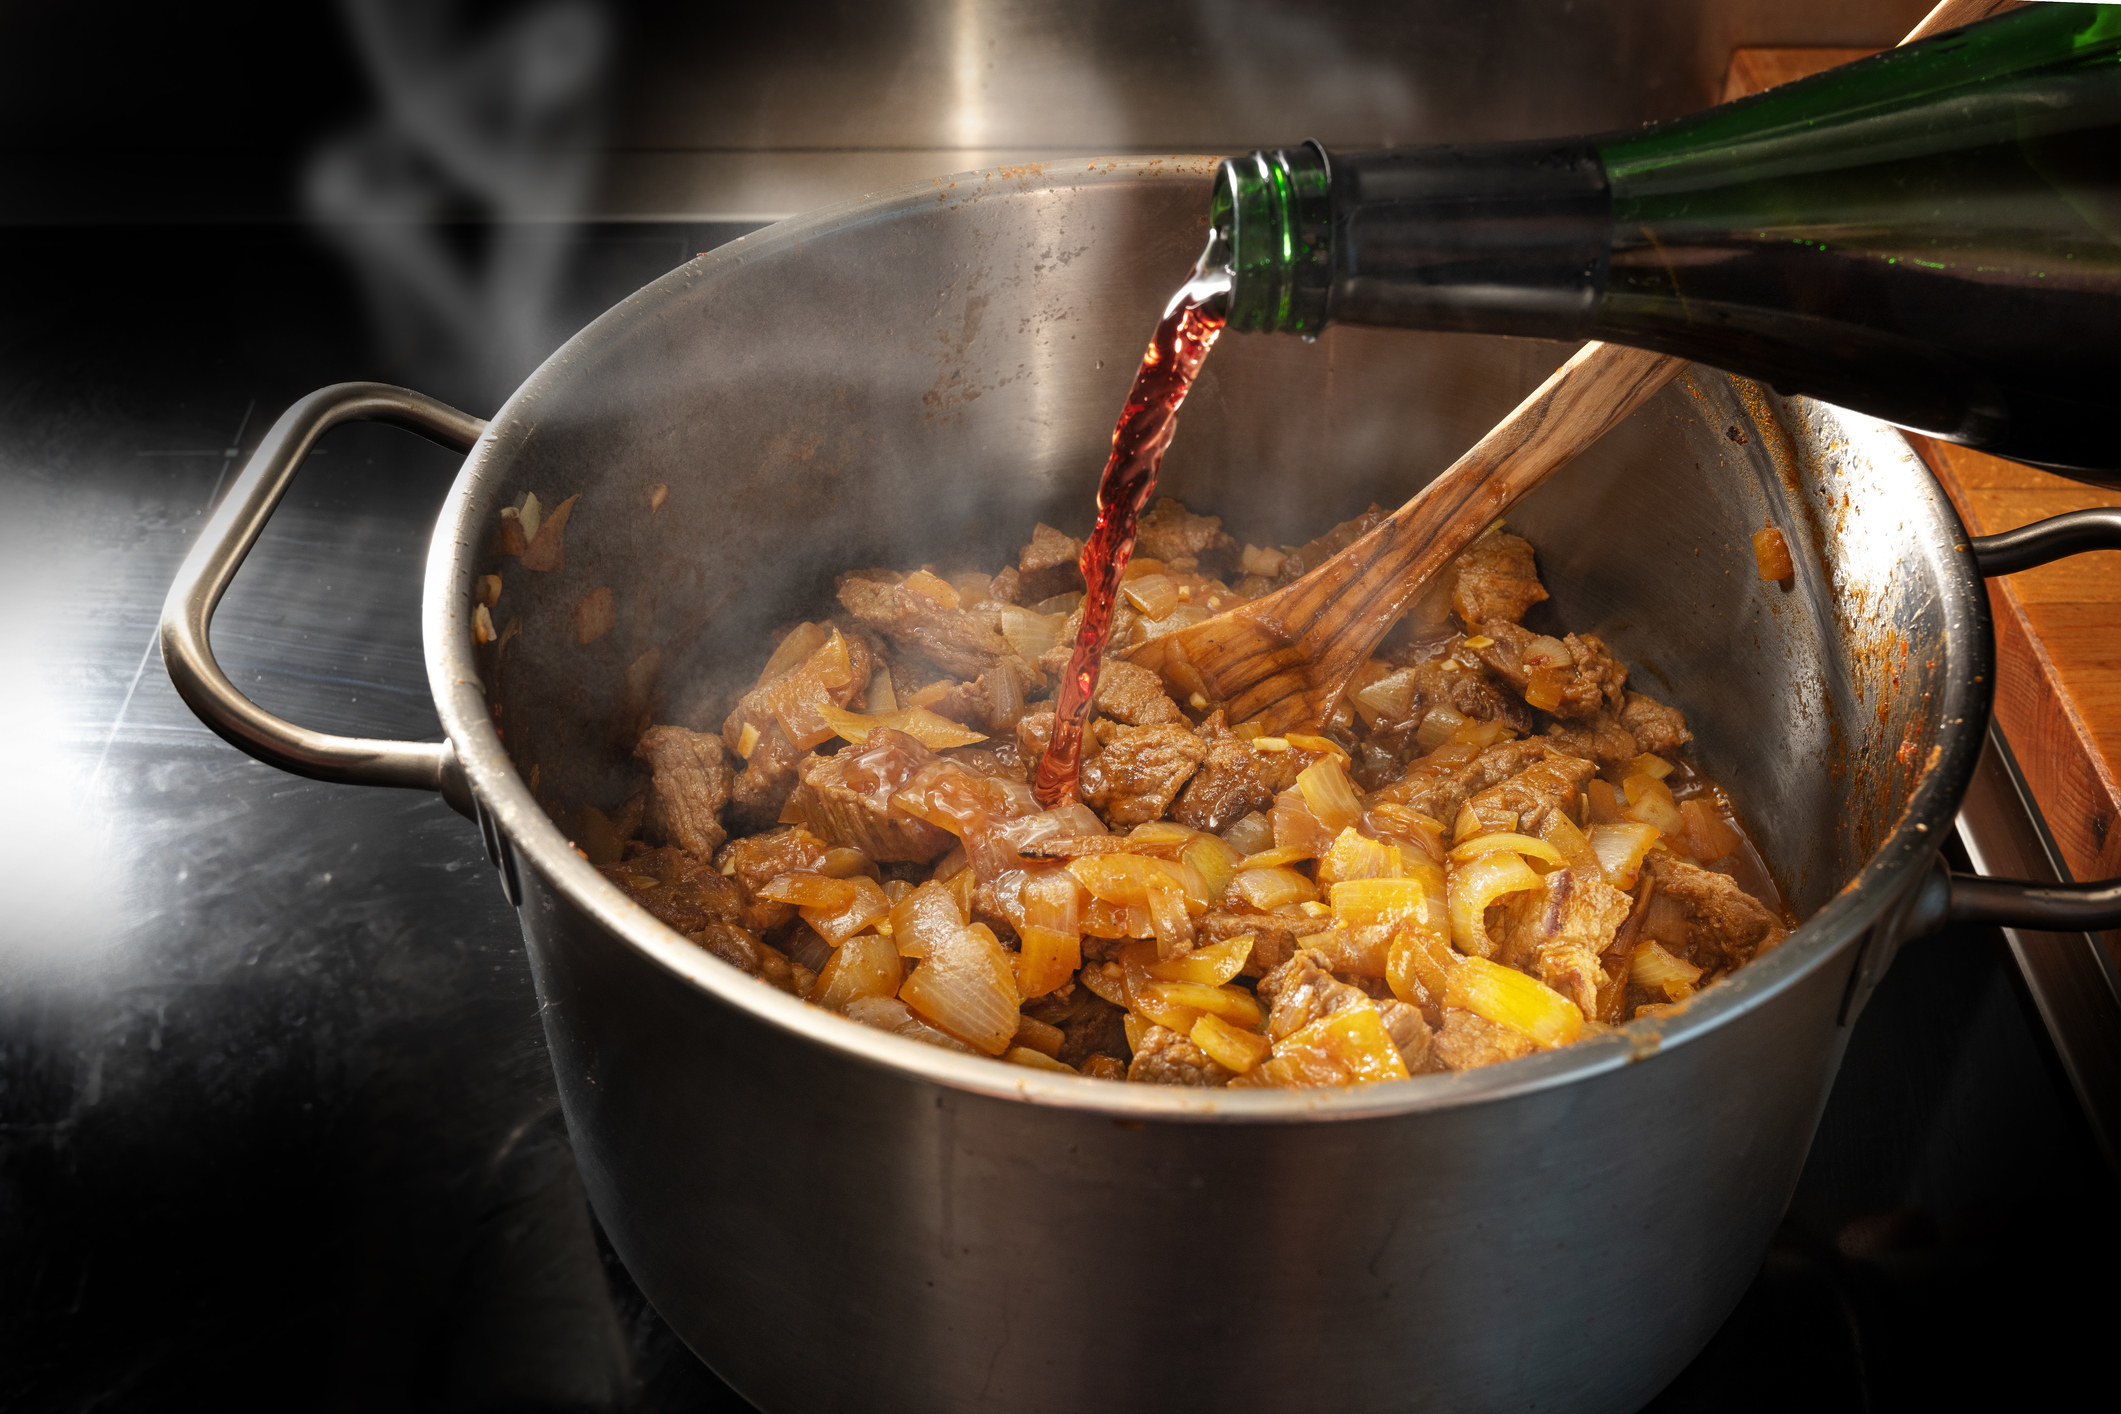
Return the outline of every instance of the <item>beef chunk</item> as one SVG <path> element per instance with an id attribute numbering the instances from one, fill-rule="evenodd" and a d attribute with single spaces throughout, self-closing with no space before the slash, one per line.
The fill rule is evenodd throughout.
<path id="1" fill-rule="evenodd" d="M 1024 695 L 1029 681 L 1020 659 L 1002 662 L 970 683 L 953 683 L 943 695 L 926 702 L 927 710 L 993 736 L 1005 736 L 1013 731 L 1025 713 Z"/>
<path id="2" fill-rule="evenodd" d="M 764 934 L 797 916 L 794 905 L 758 897 L 758 891 L 784 873 L 814 871 L 829 846 L 801 826 L 786 826 L 730 840 L 715 857 L 715 870 L 734 885 L 741 896 L 742 911 L 737 920 L 755 933 Z"/>
<path id="3" fill-rule="evenodd" d="M 1643 694 L 1629 690 L 1619 714 L 1619 722 L 1633 737 L 1642 751 L 1668 756 L 1677 753 L 1692 737 L 1681 712 Z"/>
<path id="4" fill-rule="evenodd" d="M 1208 754 L 1206 745 L 1188 728 L 1177 725 L 1131 727 L 1099 722 L 1097 731 L 1103 749 L 1081 767 L 1082 798 L 1112 826 L 1133 826 L 1161 818 Z"/>
<path id="5" fill-rule="evenodd" d="M 1459 1071 L 1529 1055 L 1537 1049 L 1536 1043 L 1523 1033 L 1490 1021 L 1470 1011 L 1454 1007 L 1445 1007 L 1442 1025 L 1431 1039 L 1431 1054 L 1445 1069 Z"/>
<path id="6" fill-rule="evenodd" d="M 1375 799 L 1405 805 L 1450 826 L 1462 805 L 1474 795 L 1544 759 L 1551 749 L 1542 741 L 1531 739 L 1496 743 L 1470 759 L 1418 760 L 1400 779 L 1375 793 Z"/>
<path id="7" fill-rule="evenodd" d="M 1612 714 L 1603 713 L 1586 722 L 1557 723 L 1547 728 L 1546 738 L 1556 749 L 1569 755 L 1593 761 L 1600 767 L 1615 766 L 1631 760 L 1642 752 L 1636 739 Z"/>
<path id="8" fill-rule="evenodd" d="M 1153 671 L 1122 659 L 1108 659 L 1102 663 L 1093 699 L 1096 710 L 1105 716 L 1130 725 L 1143 726 L 1183 723 L 1186 719 L 1178 707 L 1165 692 L 1160 678 Z"/>
<path id="9" fill-rule="evenodd" d="M 1127 1077 L 1130 1082 L 1208 1087 L 1227 1085 L 1233 1076 L 1232 1072 L 1211 1058 L 1188 1038 L 1159 1025 L 1150 1025 L 1128 1068 Z"/>
<path id="10" fill-rule="evenodd" d="M 1352 1009 L 1375 1009 L 1375 1001 L 1359 988 L 1339 980 L 1319 966 L 1317 957 L 1308 950 L 1301 950 L 1266 976 L 1257 986 L 1258 997 L 1271 1008 L 1266 1023 L 1267 1034 L 1279 1040 L 1316 1021 Z"/>
<path id="11" fill-rule="evenodd" d="M 892 805 L 890 797 L 937 757 L 914 738 L 885 727 L 873 731 L 865 743 L 831 756 L 813 756 L 802 762 L 799 784 L 789 798 L 783 816 L 808 828 L 828 843 L 859 849 L 877 861 L 927 862 L 943 855 L 956 843 L 953 835 Z"/>
<path id="12" fill-rule="evenodd" d="M 744 922 L 745 904 L 738 887 L 703 860 L 680 847 L 667 846 L 603 868 L 599 871 L 669 928 L 690 935 L 717 921 Z"/>
<path id="13" fill-rule="evenodd" d="M 1779 918 L 1728 876 L 1694 865 L 1665 852 L 1650 854 L 1645 866 L 1656 882 L 1656 900 L 1678 905 L 1686 915 L 1693 962 L 1705 966 L 1738 966 L 1781 941 L 1787 934 Z"/>
<path id="14" fill-rule="evenodd" d="M 1331 928 L 1333 920 L 1328 916 L 1315 918 L 1305 915 L 1212 910 L 1195 921 L 1197 945 L 1203 946 L 1250 934 L 1254 940 L 1242 974 L 1259 978 L 1283 966 L 1295 955 L 1303 939 Z"/>
<path id="15" fill-rule="evenodd" d="M 795 746 L 783 732 L 773 712 L 768 689 L 802 666 L 800 662 L 758 684 L 739 701 L 724 723 L 722 735 L 725 746 L 744 761 L 741 771 L 731 784 L 725 820 L 739 834 L 768 829 L 778 821 L 781 809 L 796 783 L 796 768 L 807 752 Z M 847 622 L 830 625 L 842 633 L 852 671 L 847 683 L 828 692 L 835 705 L 847 708 L 865 689 L 878 661 L 879 644 L 857 624 Z M 741 755 L 747 728 L 756 735 L 748 755 Z"/>
<path id="16" fill-rule="evenodd" d="M 1550 597 L 1537 577 L 1532 546 L 1520 537 L 1500 532 L 1484 535 L 1460 554 L 1455 561 L 1456 574 L 1452 590 L 1452 607 L 1468 627 L 1488 622 L 1517 624 L 1529 607 Z"/>
<path id="17" fill-rule="evenodd" d="M 882 579 L 864 575 L 846 575 L 839 582 L 838 599 L 860 624 L 883 635 L 895 648 L 926 658 L 949 674 L 971 681 L 1005 659 L 1020 665 L 1025 683 L 1041 685 L 1045 677 L 1032 665 L 1023 662 L 1000 633 L 996 609 L 951 608 L 910 587 L 897 578 Z"/>
<path id="18" fill-rule="evenodd" d="M 778 821 L 784 805 L 797 782 L 797 768 L 810 753 L 793 746 L 779 726 L 769 717 L 740 773 L 732 784 L 726 818 L 738 833 L 747 833 L 769 828 Z"/>
<path id="19" fill-rule="evenodd" d="M 650 765 L 653 777 L 647 801 L 645 823 L 652 839 L 682 847 L 704 861 L 710 859 L 727 837 L 720 813 L 729 800 L 733 775 L 721 736 L 668 725 L 651 726 L 638 741 L 633 755 Z"/>
<path id="20" fill-rule="evenodd" d="M 1597 636 L 1569 634 L 1562 640 L 1534 634 L 1513 623 L 1490 622 L 1480 625 L 1479 633 L 1492 641 L 1479 650 L 1482 659 L 1533 706 L 1567 720 L 1589 720 L 1603 713 L 1618 713 L 1624 702 L 1625 668 L 1613 659 Z"/>
<path id="21" fill-rule="evenodd" d="M 1137 645 L 1141 615 L 1122 594 L 1113 605 L 1111 624 L 1101 670 L 1115 661 L 1126 659 Z M 1078 605 L 1059 632 L 1053 646 L 1040 655 L 1037 664 L 1045 680 L 1056 680 L 1066 671 L 1082 625 L 1083 607 Z"/>
<path id="22" fill-rule="evenodd" d="M 1431 1042 L 1431 1032 L 1426 1020 L 1417 1007 L 1395 999 L 1386 999 L 1376 1004 L 1384 1025 L 1410 1074 L 1420 1074 L 1428 1061 Z"/>
<path id="23" fill-rule="evenodd" d="M 761 975 L 762 954 L 775 951 L 765 947 L 758 938 L 740 926 L 728 922 L 716 921 L 687 935 L 690 940 L 720 959 L 749 974 Z M 774 952 L 781 965 L 779 971 L 785 972 L 788 966 L 786 957 Z"/>
<path id="24" fill-rule="evenodd" d="M 1474 721 L 1500 721 L 1525 734 L 1531 731 L 1536 717 L 1497 676 L 1483 666 L 1469 667 L 1453 659 L 1436 658 L 1414 665 L 1416 698 L 1420 713 L 1439 705 L 1447 706 Z"/>
<path id="25" fill-rule="evenodd" d="M 1257 754 L 1249 743 L 1228 730 L 1219 709 L 1198 729 L 1207 751 L 1198 771 L 1181 792 L 1171 812 L 1173 818 L 1192 828 L 1218 834 L 1250 812 L 1270 810 L 1276 793 L 1261 779 Z"/>
<path id="26" fill-rule="evenodd" d="M 1549 810 L 1559 809 L 1575 820 L 1578 797 L 1598 768 L 1591 762 L 1547 749 L 1544 756 L 1508 778 L 1471 796 L 1464 804 L 1488 831 L 1520 831 L 1535 834 Z"/>
<path id="27" fill-rule="evenodd" d="M 1083 543 L 1044 523 L 1035 526 L 1031 542 L 1021 553 L 1018 566 L 1021 594 L 1024 602 L 1035 603 L 1064 593 L 1084 591 L 1085 584 L 1078 565 Z"/>
<path id="28" fill-rule="evenodd" d="M 1287 555 L 1272 581 L 1277 588 L 1290 583 L 1366 534 L 1384 521 L 1388 514 L 1374 502 L 1361 514 L 1336 526 Z"/>
<path id="29" fill-rule="evenodd" d="M 1168 569 L 1181 573 L 1197 571 L 1211 575 L 1234 564 L 1239 547 L 1232 537 L 1223 532 L 1220 518 L 1195 515 L 1173 497 L 1161 497 L 1140 519 L 1134 554 L 1163 561 Z"/>
<path id="30" fill-rule="evenodd" d="M 1595 872 L 1558 869 L 1545 875 L 1540 889 L 1511 894 L 1502 907 L 1503 923 L 1494 932 L 1498 945 L 1496 961 L 1528 971 L 1578 1005 L 1586 1016 L 1597 1016 L 1599 991 L 1606 979 L 1599 959 L 1634 906 L 1629 895 L 1608 885 Z"/>
<path id="31" fill-rule="evenodd" d="M 1092 1056 L 1103 1055 L 1125 1064 L 1129 1056 L 1124 1024 L 1125 1010 L 1091 992 L 1087 987 L 1072 983 L 1059 991 L 1026 1002 L 1022 1008 L 1024 1015 L 1060 1028 L 1064 1036 L 1057 1058 L 1081 1071 Z"/>

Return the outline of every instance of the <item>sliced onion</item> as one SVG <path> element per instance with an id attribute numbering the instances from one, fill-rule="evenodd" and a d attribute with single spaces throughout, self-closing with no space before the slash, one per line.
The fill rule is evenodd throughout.
<path id="1" fill-rule="evenodd" d="M 1350 694 L 1349 699 L 1366 722 L 1373 725 L 1379 722 L 1399 722 L 1406 718 L 1411 709 L 1419 678 L 1418 670 L 1410 667 L 1390 672 Z"/>
<path id="2" fill-rule="evenodd" d="M 1542 887 L 1540 878 L 1515 853 L 1490 853 L 1456 869 L 1449 878 L 1447 888 L 1452 941 L 1462 953 L 1484 958 L 1492 954 L 1494 946 L 1485 929 L 1484 916 L 1486 908 L 1506 894 Z"/>
<path id="3" fill-rule="evenodd" d="M 1020 1001 L 1008 955 L 985 924 L 975 924 L 959 930 L 956 937 L 934 941 L 920 965 L 900 988 L 900 998 L 922 1019 L 991 1055 L 999 1056 L 1007 1050 L 1017 1030 Z"/>
<path id="4" fill-rule="evenodd" d="M 1515 1029 L 1545 1048 L 1573 1042 L 1581 1034 L 1585 1020 L 1575 1003 L 1526 974 L 1479 957 L 1467 957 L 1449 973 L 1445 1003 L 1470 1010 L 1492 1022 Z"/>
<path id="5" fill-rule="evenodd" d="M 865 743 L 872 732 L 882 727 L 902 731 L 933 750 L 974 744 L 988 738 L 922 707 L 912 707 L 884 714 L 860 714 L 833 706 L 829 702 L 818 705 L 818 714 L 834 733 L 852 743 Z"/>
<path id="6" fill-rule="evenodd" d="M 762 686 L 800 666 L 810 655 L 827 642 L 831 631 L 824 625 L 806 622 L 796 626 L 775 648 L 756 681 Z"/>
<path id="7" fill-rule="evenodd" d="M 1222 899 L 1241 859 L 1238 851 L 1220 837 L 1198 832 L 1184 846 L 1179 858 L 1201 875 L 1211 906 Z"/>
<path id="8" fill-rule="evenodd" d="M 1033 663 L 1058 642 L 1058 624 L 1045 614 L 1015 605 L 1003 605 L 998 612 L 998 630 L 1022 659 Z"/>
<path id="9" fill-rule="evenodd" d="M 1143 640 L 1156 638 L 1202 622 L 1212 616 L 1209 610 L 1200 605 L 1181 603 L 1168 614 L 1155 618 L 1144 618 L 1139 625 L 1140 633 Z"/>
<path id="10" fill-rule="evenodd" d="M 1154 962 L 1148 966 L 1149 975 L 1159 980 L 1192 982 L 1218 986 L 1230 981 L 1240 973 L 1252 949 L 1255 935 L 1245 934 L 1216 943 L 1199 947 L 1182 957 Z"/>
<path id="11" fill-rule="evenodd" d="M 1635 822 L 1594 825 L 1588 833 L 1588 842 L 1608 884 L 1626 890 L 1634 888 L 1644 858 L 1660 837 L 1660 832 L 1653 826 Z"/>
<path id="12" fill-rule="evenodd" d="M 1316 873 L 1317 883 L 1327 887 L 1345 880 L 1397 878 L 1403 873 L 1400 854 L 1395 846 L 1368 838 L 1351 827 L 1342 831 L 1319 862 Z"/>
<path id="13" fill-rule="evenodd" d="M 1423 752 L 1432 752 L 1452 738 L 1454 733 L 1468 721 L 1465 716 L 1447 705 L 1439 704 L 1428 709 L 1416 731 L 1416 743 Z"/>
<path id="14" fill-rule="evenodd" d="M 1242 870 L 1234 877 L 1229 891 L 1250 907 L 1261 912 L 1270 912 L 1284 905 L 1316 900 L 1319 892 L 1312 880 L 1293 869 L 1281 867 Z"/>
<path id="15" fill-rule="evenodd" d="M 960 1052 L 970 1053 L 971 1049 L 962 1042 L 924 1023 L 901 1001 L 895 998 L 857 997 L 847 1002 L 844 1013 L 848 1019 L 870 1027 Z"/>
<path id="16" fill-rule="evenodd" d="M 965 926 L 966 918 L 954 893 L 943 884 L 931 881 L 921 885 L 895 904 L 889 915 L 894 946 L 902 956 L 919 958 L 927 955 L 938 939 L 946 940 Z"/>
<path id="17" fill-rule="evenodd" d="M 1630 774 L 1621 785 L 1626 800 L 1619 813 L 1625 818 L 1654 826 L 1666 834 L 1677 835 L 1684 831 L 1685 823 L 1670 789 L 1663 781 L 1646 774 Z"/>
<path id="18" fill-rule="evenodd" d="M 847 939 L 834 953 L 819 974 L 810 1000 L 831 1010 L 842 1011 L 855 997 L 892 998 L 902 983 L 903 963 L 891 941 L 873 933 Z"/>
<path id="19" fill-rule="evenodd" d="M 1273 825 L 1268 815 L 1258 811 L 1251 811 L 1223 831 L 1221 837 L 1242 855 L 1256 854 L 1274 847 Z"/>
<path id="20" fill-rule="evenodd" d="M 1663 992 L 1667 1000 L 1676 1001 L 1690 995 L 1703 973 L 1703 969 L 1677 957 L 1653 941 L 1646 941 L 1636 947 L 1630 960 L 1629 979 L 1638 985 Z"/>
<path id="21" fill-rule="evenodd" d="M 1453 847 L 1448 856 L 1452 862 L 1465 863 L 1486 855 L 1505 851 L 1527 858 L 1537 859 L 1546 864 L 1558 867 L 1566 864 L 1562 854 L 1555 846 L 1541 839 L 1514 832 L 1494 832 L 1475 836 Z"/>
<path id="22" fill-rule="evenodd" d="M 1167 575 L 1155 571 L 1128 578 L 1122 585 L 1122 591 L 1144 618 L 1152 621 L 1161 619 L 1178 608 L 1181 603 L 1178 584 Z"/>

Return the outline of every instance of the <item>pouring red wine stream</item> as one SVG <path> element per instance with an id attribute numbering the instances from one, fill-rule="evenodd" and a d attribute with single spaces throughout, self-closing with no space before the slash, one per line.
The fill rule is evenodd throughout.
<path id="1" fill-rule="evenodd" d="M 1078 560 L 1086 586 L 1082 618 L 1068 667 L 1060 683 L 1052 735 L 1037 769 L 1033 790 L 1048 809 L 1076 798 L 1081 761 L 1081 742 L 1110 630 L 1119 587 L 1135 545 L 1140 516 L 1154 495 L 1161 464 L 1176 427 L 1176 415 L 1226 320 L 1230 273 L 1220 263 L 1218 245 L 1212 242 L 1189 280 L 1171 299 L 1147 348 L 1115 428 L 1112 449 L 1098 487 L 1096 524 Z"/>

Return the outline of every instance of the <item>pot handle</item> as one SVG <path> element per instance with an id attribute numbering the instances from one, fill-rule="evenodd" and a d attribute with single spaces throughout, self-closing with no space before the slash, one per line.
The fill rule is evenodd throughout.
<path id="1" fill-rule="evenodd" d="M 180 696 L 216 734 L 250 756 L 294 774 L 323 781 L 436 790 L 458 811 L 470 816 L 474 809 L 466 778 L 449 742 L 414 742 L 338 736 L 303 728 L 265 711 L 242 694 L 219 668 L 208 641 L 211 618 L 225 591 L 316 440 L 328 429 L 348 421 L 382 421 L 413 431 L 451 449 L 468 452 L 487 425 L 485 421 L 411 390 L 378 383 L 352 382 L 325 387 L 296 402 L 274 424 L 215 510 L 183 563 L 162 608 L 160 635 L 165 665 Z"/>
<path id="2" fill-rule="evenodd" d="M 1959 921 L 2055 932 L 2094 932 L 2121 927 L 2121 879 L 2090 883 L 2056 883 L 1991 878 L 1947 872 L 1941 865 L 1927 878 L 1913 905 L 1916 935 Z M 2057 516 L 2013 530 L 1970 540 L 1976 567 L 1985 578 L 2027 570 L 2073 554 L 2102 549 L 2121 549 L 2121 507 L 2089 509 Z"/>

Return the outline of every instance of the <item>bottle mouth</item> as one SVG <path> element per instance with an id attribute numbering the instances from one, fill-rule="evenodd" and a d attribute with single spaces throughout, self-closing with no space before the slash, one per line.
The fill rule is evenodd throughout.
<path id="1" fill-rule="evenodd" d="M 1311 140 L 1296 148 L 1262 151 L 1224 160 L 1219 166 L 1211 204 L 1209 245 L 1201 261 L 1222 260 L 1230 274 L 1229 327 L 1256 332 L 1287 332 L 1313 338 L 1327 321 L 1331 266 L 1330 163 L 1322 146 Z"/>

